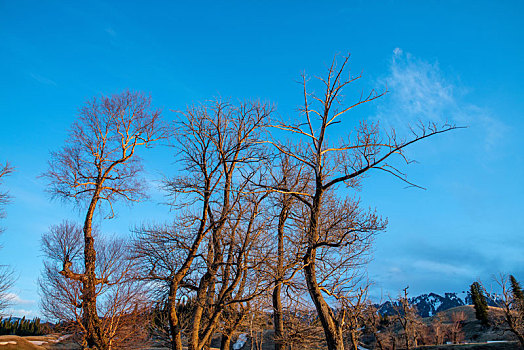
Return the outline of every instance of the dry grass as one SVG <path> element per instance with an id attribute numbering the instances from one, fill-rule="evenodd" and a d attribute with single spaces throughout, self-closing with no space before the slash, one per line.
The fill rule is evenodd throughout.
<path id="1" fill-rule="evenodd" d="M 45 348 L 32 343 L 28 340 L 23 337 L 12 335 L 5 335 L 0 337 L 0 350 L 44 350 Z"/>

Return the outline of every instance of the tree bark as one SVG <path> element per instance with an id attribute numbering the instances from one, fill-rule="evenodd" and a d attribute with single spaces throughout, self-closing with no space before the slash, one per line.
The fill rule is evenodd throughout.
<path id="1" fill-rule="evenodd" d="M 283 331 L 284 326 L 283 321 L 283 314 L 281 298 L 281 282 L 277 282 L 273 290 L 273 298 L 272 296 L 273 304 L 274 331 L 274 350 L 284 350 L 284 345 L 283 347 L 282 341 L 284 336 Z"/>
<path id="2" fill-rule="evenodd" d="M 181 333 L 181 329 L 176 308 L 176 296 L 178 284 L 171 283 L 170 288 L 168 300 L 169 316 L 169 324 L 172 341 L 171 342 L 171 350 L 183 350 L 182 346 Z"/>
<path id="3" fill-rule="evenodd" d="M 221 343 L 220 350 L 230 350 L 231 336 L 231 334 L 223 334 L 221 339 Z"/>
<path id="4" fill-rule="evenodd" d="M 284 260 L 284 228 L 289 210 L 289 200 L 284 199 L 283 207 L 279 215 L 278 232 L 278 241 L 277 264 L 277 274 L 272 296 L 273 306 L 274 330 L 274 350 L 284 350 L 283 342 L 284 336 L 284 332 L 283 311 L 281 297 L 282 280 L 284 276 L 284 266 L 283 268 Z"/>
<path id="5" fill-rule="evenodd" d="M 92 235 L 92 221 L 95 208 L 99 198 L 100 189 L 96 189 L 87 212 L 83 230 L 85 243 L 84 252 L 84 257 L 85 269 L 83 281 L 82 299 L 83 319 L 83 324 L 86 330 L 86 340 L 88 348 L 92 349 L 105 350 L 109 349 L 109 343 L 107 337 L 103 334 L 102 325 L 97 313 L 96 296 L 96 286 L 98 283 L 96 276 L 96 252 L 94 246 L 94 239 Z"/>
<path id="6" fill-rule="evenodd" d="M 327 345 L 329 350 L 344 350 L 343 338 L 341 330 L 337 322 L 334 317 L 333 312 L 323 297 L 316 281 L 316 276 L 314 264 L 312 262 L 305 267 L 304 271 L 309 293 L 311 298 L 314 303 L 325 334 Z"/>
<path id="7" fill-rule="evenodd" d="M 321 200 L 322 196 L 322 186 L 320 178 L 317 178 L 317 189 L 313 201 L 308 231 L 308 249 L 304 257 L 304 273 L 309 293 L 312 300 L 315 306 L 325 334 L 327 345 L 329 350 L 344 350 L 343 336 L 342 331 L 331 309 L 322 295 L 321 290 L 317 282 L 316 271 L 316 250 L 315 245 L 318 240 L 318 224 Z"/>
<path id="8" fill-rule="evenodd" d="M 358 337 L 356 335 L 354 330 L 353 329 L 350 333 L 352 345 L 353 346 L 353 350 L 358 350 Z"/>

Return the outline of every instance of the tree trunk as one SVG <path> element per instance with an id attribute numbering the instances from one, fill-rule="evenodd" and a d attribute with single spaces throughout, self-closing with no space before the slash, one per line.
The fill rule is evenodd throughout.
<path id="1" fill-rule="evenodd" d="M 316 273 L 316 250 L 315 245 L 318 239 L 318 223 L 322 194 L 320 179 L 317 177 L 317 188 L 313 202 L 308 231 L 308 249 L 304 257 L 304 273 L 309 294 L 315 306 L 325 334 L 328 350 L 344 350 L 342 330 L 334 316 L 333 312 L 323 297 L 319 286 L 317 282 Z"/>
<path id="2" fill-rule="evenodd" d="M 182 350 L 181 329 L 180 324 L 177 313 L 176 306 L 176 301 L 177 285 L 173 285 L 175 284 L 171 282 L 168 300 L 169 318 L 169 324 L 172 341 L 171 344 L 171 350 Z"/>
<path id="3" fill-rule="evenodd" d="M 207 271 L 202 278 L 199 286 L 199 290 L 195 298 L 195 309 L 193 313 L 192 328 L 191 326 L 190 338 L 188 346 L 188 350 L 200 350 L 199 347 L 200 339 L 199 335 L 200 331 L 200 327 L 202 320 L 205 300 L 207 299 L 206 290 L 202 287 L 208 283 L 204 282 L 209 278 L 209 274 Z"/>
<path id="4" fill-rule="evenodd" d="M 374 332 L 373 333 L 374 335 L 376 340 L 376 344 L 378 348 L 378 349 L 383 350 L 384 350 L 384 348 L 381 340 L 379 336 L 378 337 L 378 333 Z"/>
<path id="5" fill-rule="evenodd" d="M 519 341 L 522 347 L 524 348 L 524 334 L 520 333 L 512 318 L 511 312 L 513 311 L 509 309 L 509 306 L 506 306 L 504 312 L 505 310 L 505 315 L 506 321 L 509 327 L 510 331 L 514 333 Z"/>
<path id="6" fill-rule="evenodd" d="M 358 350 L 358 338 L 356 334 L 354 333 L 357 331 L 353 330 L 350 333 L 352 345 L 353 346 L 353 350 Z"/>
<path id="7" fill-rule="evenodd" d="M 305 267 L 304 271 L 309 293 L 311 298 L 314 303 L 320 320 L 325 334 L 327 345 L 329 350 L 344 350 L 343 338 L 341 330 L 334 318 L 333 312 L 323 297 L 316 281 L 316 276 L 314 268 L 314 264 L 310 264 Z"/>
<path id="8" fill-rule="evenodd" d="M 283 266 L 284 258 L 284 230 L 285 222 L 287 218 L 289 210 L 289 201 L 285 201 L 279 216 L 278 231 L 278 243 L 277 266 L 277 274 L 272 296 L 274 325 L 274 350 L 283 350 L 284 348 L 283 344 L 284 334 L 283 312 L 282 305 L 281 296 L 282 280 L 284 276 Z"/>
<path id="9" fill-rule="evenodd" d="M 206 193 L 204 197 L 204 203 L 202 211 L 202 218 L 197 235 L 195 239 L 184 263 L 175 275 L 171 281 L 168 301 L 169 313 L 170 332 L 172 340 L 171 346 L 172 350 L 182 350 L 181 329 L 176 308 L 176 301 L 177 291 L 181 281 L 188 271 L 192 263 L 195 256 L 195 253 L 200 245 L 205 235 L 205 224 L 207 221 L 207 212 L 209 205 L 209 191 L 206 191 Z M 206 179 L 205 184 L 206 190 L 209 190 L 209 180 Z"/>
<path id="10" fill-rule="evenodd" d="M 517 334 L 517 337 L 522 347 L 524 348 L 524 336 L 521 334 Z"/>
<path id="11" fill-rule="evenodd" d="M 223 334 L 221 339 L 221 343 L 220 350 L 230 350 L 231 334 Z"/>
<path id="12" fill-rule="evenodd" d="M 273 304 L 274 331 L 274 350 L 283 350 L 284 348 L 282 342 L 284 336 L 283 331 L 284 326 L 283 321 L 283 314 L 281 298 L 281 284 L 279 281 L 275 286 L 273 290 L 273 298 L 272 296 Z"/>
<path id="13" fill-rule="evenodd" d="M 94 193 L 87 213 L 84 225 L 84 238 L 85 242 L 84 253 L 85 270 L 84 274 L 82 294 L 83 324 L 86 330 L 86 340 L 88 348 L 92 349 L 103 350 L 109 349 L 109 343 L 104 334 L 102 329 L 102 325 L 97 313 L 96 296 L 96 289 L 97 281 L 95 267 L 96 269 L 96 252 L 94 246 L 94 239 L 92 235 L 92 224 L 93 214 L 98 200 L 99 190 Z"/>

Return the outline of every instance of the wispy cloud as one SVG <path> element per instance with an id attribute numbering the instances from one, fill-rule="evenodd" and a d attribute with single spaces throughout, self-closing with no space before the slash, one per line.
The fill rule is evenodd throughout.
<path id="1" fill-rule="evenodd" d="M 10 305 L 5 312 L 6 315 L 14 317 L 27 317 L 31 318 L 39 316 L 36 308 L 36 301 L 32 300 L 24 299 L 19 295 L 15 293 L 7 293 L 6 296 Z"/>
<path id="2" fill-rule="evenodd" d="M 28 309 L 10 309 L 7 314 L 13 317 L 22 317 L 31 318 L 38 317 L 39 315 L 37 311 Z"/>
<path id="3" fill-rule="evenodd" d="M 10 301 L 10 302 L 14 304 L 25 305 L 34 304 L 37 302 L 34 300 L 30 300 L 22 299 L 18 294 L 12 293 L 7 293 L 6 296 Z"/>
<path id="4" fill-rule="evenodd" d="M 490 111 L 482 107 L 465 101 L 466 89 L 455 82 L 444 73 L 437 62 L 429 62 L 415 57 L 409 53 L 404 52 L 401 48 L 395 48 L 391 58 L 389 72 L 387 76 L 381 79 L 381 84 L 387 84 L 390 94 L 383 105 L 379 106 L 377 118 L 386 126 L 394 126 L 398 128 L 415 124 L 421 121 L 425 122 L 430 121 L 442 124 L 447 122 L 463 126 L 469 126 L 481 132 L 485 151 L 491 151 L 504 136 L 508 129 L 506 125 L 495 117 Z"/>
<path id="5" fill-rule="evenodd" d="M 463 277 L 470 277 L 472 274 L 472 270 L 467 266 L 443 262 L 439 261 L 425 260 L 418 260 L 413 263 L 413 267 L 420 270 L 421 273 L 425 273 L 430 274 L 436 273 L 441 276 L 456 277 L 458 276 Z"/>
<path id="6" fill-rule="evenodd" d="M 39 74 L 31 72 L 28 73 L 31 78 L 40 83 L 46 85 L 50 85 L 55 86 L 57 85 L 56 82 L 49 78 L 43 76 Z"/>

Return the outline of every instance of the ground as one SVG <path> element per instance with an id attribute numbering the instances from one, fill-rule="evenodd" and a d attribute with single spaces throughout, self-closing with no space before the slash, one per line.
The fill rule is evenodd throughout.
<path id="1" fill-rule="evenodd" d="M 420 350 L 512 350 L 521 349 L 520 344 L 514 341 L 514 336 L 500 327 L 484 327 L 475 318 L 475 313 L 472 306 L 461 306 L 441 312 L 444 317 L 444 322 L 449 321 L 453 312 L 464 312 L 466 319 L 463 328 L 465 339 L 469 344 L 431 346 L 419 347 Z M 52 335 L 27 337 L 9 336 L 0 336 L 0 350 L 10 350 L 14 349 L 29 350 L 76 350 L 81 348 L 70 339 L 59 334 L 50 334 Z M 264 332 L 261 350 L 273 350 L 274 346 L 272 339 L 273 330 L 268 330 Z M 496 319 L 502 317 L 502 310 L 490 307 L 490 319 Z M 218 350 L 220 346 L 220 337 L 213 338 L 212 347 Z M 251 342 L 249 339 L 243 350 L 251 350 Z M 158 350 L 166 348 L 151 345 L 148 349 L 154 349 Z M 425 318 L 425 322 L 431 322 L 431 318 Z M 485 343 L 488 341 L 501 341 L 494 343 Z"/>

